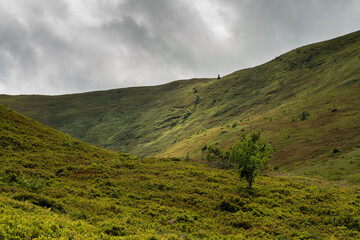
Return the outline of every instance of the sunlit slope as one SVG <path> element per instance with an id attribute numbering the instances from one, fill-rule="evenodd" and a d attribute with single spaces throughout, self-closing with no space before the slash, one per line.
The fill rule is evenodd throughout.
<path id="1" fill-rule="evenodd" d="M 280 56 L 269 62 L 256 67 L 235 72 L 220 79 L 196 79 L 173 82 L 162 86 L 121 89 L 63 96 L 0 96 L 0 102 L 24 114 L 85 141 L 108 148 L 130 153 L 141 157 L 152 155 L 189 157 L 196 160 L 200 160 L 205 144 L 219 144 L 224 147 L 232 143 L 243 132 L 262 130 L 265 137 L 272 140 L 276 149 L 272 163 L 287 166 L 297 167 L 331 157 L 333 148 L 340 148 L 340 154 L 353 150 L 359 144 L 360 118 L 360 31 L 345 36 L 299 48 Z M 301 121 L 303 112 L 306 116 Z"/>
<path id="2" fill-rule="evenodd" d="M 272 163 L 298 168 L 331 158 L 340 158 L 337 156 L 353 151 L 360 146 L 360 33 L 358 32 L 340 38 L 296 49 L 275 59 L 270 62 L 255 68 L 237 72 L 231 75 L 235 78 L 251 79 L 261 87 L 253 87 L 249 84 L 244 84 L 246 91 L 252 91 L 253 94 L 242 95 L 246 99 L 242 102 L 233 96 L 226 99 L 227 106 L 233 107 L 237 110 L 244 109 L 244 111 L 227 123 L 203 132 L 173 146 L 165 151 L 163 155 L 172 155 L 177 154 L 185 156 L 187 153 L 197 159 L 206 144 L 214 144 L 218 143 L 225 148 L 234 141 L 239 133 L 260 130 L 264 131 L 263 135 L 274 142 L 276 151 Z M 239 88 L 228 88 L 227 94 Z M 333 148 L 339 149 L 339 153 L 333 154 Z M 358 175 L 356 182 L 360 180 Z M 252 107 L 247 109 L 248 104 Z"/>
<path id="3" fill-rule="evenodd" d="M 174 158 L 160 159 L 139 159 L 126 155 L 101 149 L 79 141 L 16 113 L 0 105 L 0 239 L 180 239 L 289 239 L 359 239 L 360 219 L 358 189 L 348 189 L 325 188 L 308 178 L 295 178 L 261 177 L 257 179 L 253 190 L 245 189 L 246 183 L 240 182 L 236 171 L 215 169 Z"/>

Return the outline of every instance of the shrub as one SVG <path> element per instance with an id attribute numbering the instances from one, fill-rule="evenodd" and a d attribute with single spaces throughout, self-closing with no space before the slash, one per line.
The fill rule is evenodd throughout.
<path id="1" fill-rule="evenodd" d="M 339 149 L 335 147 L 335 148 L 332 149 L 332 153 L 334 154 L 339 152 L 340 150 Z"/>
<path id="2" fill-rule="evenodd" d="M 188 152 L 185 158 L 185 161 L 188 161 L 186 162 L 190 161 L 190 157 Z"/>
<path id="3" fill-rule="evenodd" d="M 205 158 L 211 166 L 212 165 L 222 169 L 230 169 L 234 167 L 233 163 L 227 160 L 218 146 L 210 146 L 208 148 L 207 146 L 208 152 Z M 217 145 L 217 143 L 215 144 Z"/>
<path id="4" fill-rule="evenodd" d="M 185 120 L 192 114 L 191 110 L 188 109 L 183 117 L 184 121 Z"/>
<path id="5" fill-rule="evenodd" d="M 104 231 L 107 235 L 116 236 L 124 236 L 126 235 L 125 228 L 121 226 L 113 226 L 110 228 L 104 230 L 106 231 Z"/>
<path id="6" fill-rule="evenodd" d="M 238 211 L 239 211 L 239 207 L 232 203 L 232 202 L 225 200 L 224 200 L 219 204 L 218 209 L 222 211 L 225 211 L 229 212 L 234 213 Z"/>
<path id="7" fill-rule="evenodd" d="M 13 198 L 14 200 L 23 201 L 28 201 L 35 205 L 42 207 L 49 208 L 50 208 L 54 211 L 62 213 L 65 213 L 65 210 L 63 206 L 55 200 L 49 198 L 41 195 L 26 193 L 22 193 L 24 194 L 19 194 L 14 196 Z"/>
<path id="8" fill-rule="evenodd" d="M 300 118 L 303 122 L 304 119 L 305 121 L 307 117 L 311 115 L 306 111 L 304 111 L 300 114 Z"/>
<path id="9" fill-rule="evenodd" d="M 44 188 L 47 184 L 45 179 L 40 175 L 27 176 L 22 174 L 10 173 L 9 173 L 1 180 L 11 186 L 17 186 L 30 189 L 30 190 L 35 191 L 39 189 Z"/>
<path id="10" fill-rule="evenodd" d="M 199 104 L 201 100 L 199 96 L 197 95 L 194 103 L 197 104 Z"/>
<path id="11" fill-rule="evenodd" d="M 247 221 L 246 221 L 237 220 L 233 221 L 230 223 L 233 227 L 238 228 L 242 228 L 246 230 L 251 228 L 251 223 Z"/>

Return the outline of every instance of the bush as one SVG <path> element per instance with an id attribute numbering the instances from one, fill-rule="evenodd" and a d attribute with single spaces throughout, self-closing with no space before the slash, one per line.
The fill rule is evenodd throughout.
<path id="1" fill-rule="evenodd" d="M 233 221 L 230 223 L 233 227 L 238 228 L 242 228 L 246 230 L 251 228 L 251 223 L 247 221 L 235 220 L 237 221 Z"/>
<path id="2" fill-rule="evenodd" d="M 219 204 L 218 209 L 222 211 L 226 211 L 229 212 L 234 213 L 238 211 L 239 211 L 239 207 L 229 201 L 225 200 L 224 200 Z"/>
<path id="3" fill-rule="evenodd" d="M 124 236 L 126 235 L 125 228 L 121 226 L 113 226 L 110 228 L 104 230 L 106 231 L 104 231 L 107 235 L 116 236 Z"/>
<path id="4" fill-rule="evenodd" d="M 303 120 L 301 121 L 306 120 L 307 117 L 311 115 L 306 111 L 303 111 L 300 116 L 300 119 Z"/>
<path id="5" fill-rule="evenodd" d="M 30 190 L 35 191 L 45 187 L 47 183 L 45 179 L 40 175 L 27 176 L 22 174 L 10 173 L 9 173 L 1 180 L 11 186 L 17 186 L 30 189 Z"/>
<path id="6" fill-rule="evenodd" d="M 194 103 L 197 104 L 199 104 L 201 100 L 199 96 L 197 95 Z"/>
<path id="7" fill-rule="evenodd" d="M 185 120 L 192 114 L 191 110 L 188 109 L 183 117 L 184 121 Z"/>
<path id="8" fill-rule="evenodd" d="M 13 198 L 14 200 L 23 201 L 28 201 L 35 205 L 42 207 L 49 208 L 54 211 L 57 212 L 64 213 L 66 212 L 63 206 L 55 200 L 51 199 L 47 197 L 35 194 L 25 193 L 21 194 L 19 194 L 14 196 Z"/>
<path id="9" fill-rule="evenodd" d="M 339 152 L 340 150 L 339 149 L 335 147 L 334 149 L 333 147 L 332 153 L 335 154 Z"/>

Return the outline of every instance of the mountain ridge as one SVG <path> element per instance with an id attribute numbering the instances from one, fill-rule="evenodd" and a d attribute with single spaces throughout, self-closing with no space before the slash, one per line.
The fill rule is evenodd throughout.
<path id="1" fill-rule="evenodd" d="M 360 141 L 355 133 L 360 130 L 359 122 L 359 88 L 360 71 L 358 67 L 360 51 L 360 30 L 347 35 L 298 48 L 281 55 L 270 61 L 256 67 L 240 70 L 224 76 L 220 79 L 203 79 L 181 80 L 162 85 L 150 87 L 138 87 L 59 96 L 0 96 L 0 102 L 30 117 L 80 139 L 103 147 L 136 155 L 142 157 L 154 155 L 183 157 L 188 156 L 197 161 L 201 161 L 204 145 L 217 144 L 224 149 L 233 143 L 241 133 L 262 130 L 265 137 L 273 141 L 277 150 L 272 163 L 289 168 L 298 167 L 304 164 L 314 164 L 333 157 L 331 153 L 333 148 L 340 148 L 342 154 L 354 150 Z M 302 113 L 310 115 L 301 120 Z"/>

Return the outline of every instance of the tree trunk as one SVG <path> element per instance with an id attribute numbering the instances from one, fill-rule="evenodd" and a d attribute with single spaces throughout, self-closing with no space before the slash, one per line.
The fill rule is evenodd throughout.
<path id="1" fill-rule="evenodd" d="M 253 179 L 250 179 L 248 182 L 248 188 L 251 189 L 252 187 Z"/>

